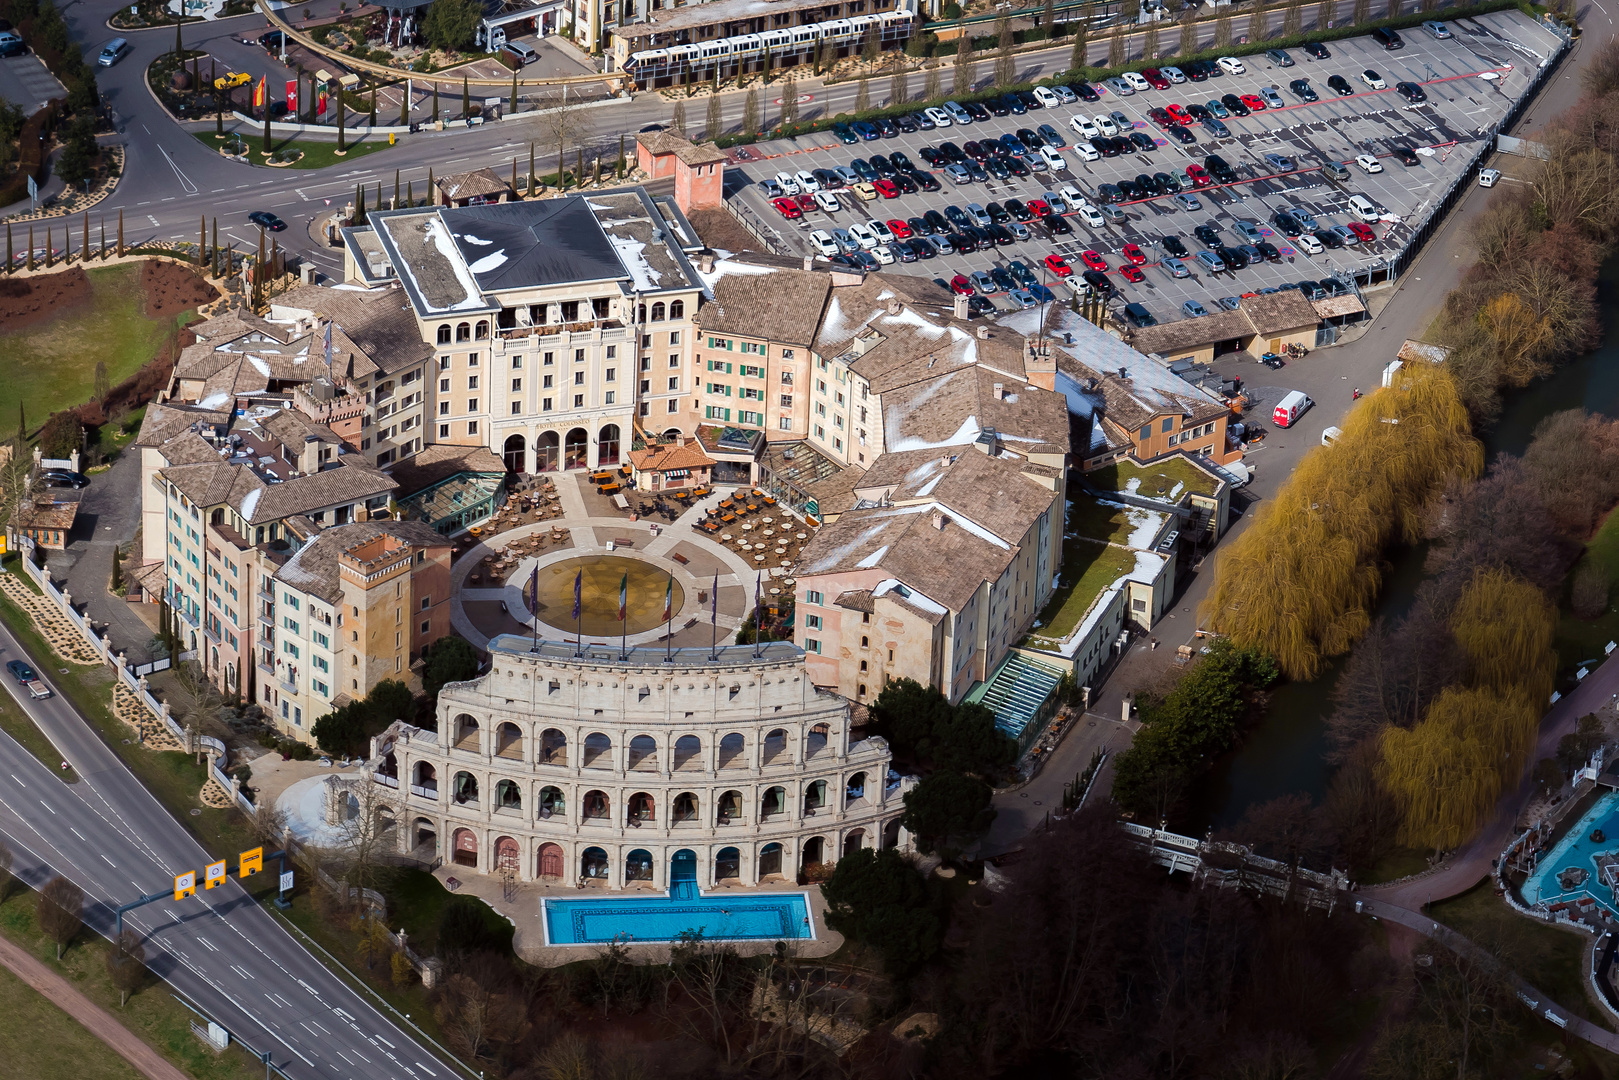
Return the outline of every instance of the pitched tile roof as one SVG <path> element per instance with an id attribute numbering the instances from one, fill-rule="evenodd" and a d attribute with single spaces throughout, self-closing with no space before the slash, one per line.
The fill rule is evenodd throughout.
<path id="1" fill-rule="evenodd" d="M 832 280 L 827 273 L 775 267 L 734 259 L 717 261 L 713 272 L 702 276 L 712 289 L 713 301 L 703 304 L 696 314 L 697 327 L 705 333 L 736 334 L 807 348 L 814 340 Z"/>
<path id="2" fill-rule="evenodd" d="M 698 469 L 712 467 L 716 462 L 703 451 L 700 445 L 694 441 L 686 444 L 668 444 L 651 446 L 641 450 L 635 450 L 630 453 L 631 462 L 638 471 L 666 471 L 674 469 Z"/>
<path id="3" fill-rule="evenodd" d="M 728 160 L 726 155 L 712 143 L 697 145 L 674 131 L 640 132 L 636 137 L 636 142 L 654 156 L 673 153 L 684 163 L 692 166 L 718 163 Z"/>
<path id="4" fill-rule="evenodd" d="M 460 473 L 467 472 L 505 474 L 504 460 L 485 447 L 463 446 L 448 444 L 430 444 L 418 453 L 397 463 L 390 468 L 389 474 L 397 485 L 396 500 L 402 501 Z"/>
<path id="5" fill-rule="evenodd" d="M 1256 332 L 1262 335 L 1276 334 L 1315 326 L 1321 319 L 1311 303 L 1299 290 L 1289 289 L 1240 299 L 1240 309 L 1248 318 Z"/>
<path id="6" fill-rule="evenodd" d="M 289 558 L 273 575 L 276 580 L 335 604 L 342 601 L 339 555 L 379 536 L 390 535 L 421 549 L 450 546 L 450 541 L 425 524 L 413 521 L 382 520 L 336 526 L 323 531 Z"/>
<path id="7" fill-rule="evenodd" d="M 942 528 L 935 528 L 932 502 L 913 505 L 850 510 L 820 529 L 804 550 L 796 571 L 799 578 L 861 570 L 876 571 L 875 575 L 899 580 L 904 586 L 953 611 L 959 611 L 983 583 L 997 579 L 1016 554 L 1015 547 L 993 539 L 980 527 L 963 525 L 960 520 L 946 511 Z"/>
<path id="8" fill-rule="evenodd" d="M 437 179 L 436 186 L 446 199 L 452 200 L 493 195 L 513 194 L 508 182 L 502 179 L 488 167 L 463 173 L 448 175 Z"/>

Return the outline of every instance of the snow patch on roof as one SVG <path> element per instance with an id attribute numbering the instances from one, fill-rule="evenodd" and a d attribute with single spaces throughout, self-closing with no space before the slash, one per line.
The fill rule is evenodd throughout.
<path id="1" fill-rule="evenodd" d="M 930 441 L 917 437 L 897 437 L 897 431 L 890 431 L 888 452 L 899 452 L 955 446 L 971 445 L 976 441 L 982 429 L 976 416 L 967 416 L 954 434 L 941 441 Z"/>
<path id="2" fill-rule="evenodd" d="M 711 292 L 720 279 L 726 276 L 760 276 L 776 273 L 779 268 L 745 263 L 722 258 L 716 261 L 712 272 L 704 273 L 698 267 L 697 274 L 705 288 Z"/>
<path id="3" fill-rule="evenodd" d="M 454 310 L 484 307 L 482 296 L 450 234 L 439 217 L 435 216 L 426 221 L 424 242 L 433 244 L 441 255 L 452 268 L 459 282 L 465 291 L 465 299 L 450 306 L 447 310 Z"/>
<path id="4" fill-rule="evenodd" d="M 621 262 L 632 278 L 635 290 L 639 292 L 652 292 L 660 289 L 661 273 L 653 268 L 645 256 L 646 243 L 634 238 L 617 235 L 610 230 L 611 222 L 603 230 L 618 255 Z"/>
<path id="5" fill-rule="evenodd" d="M 470 264 L 468 268 L 473 274 L 480 274 L 492 271 L 504 264 L 508 259 L 503 249 L 485 256 Z"/>
<path id="6" fill-rule="evenodd" d="M 458 238 L 467 243 L 479 246 L 489 246 L 493 244 L 493 241 L 486 240 L 472 235 L 468 233 L 456 234 Z"/>
<path id="7" fill-rule="evenodd" d="M 923 594 L 895 579 L 886 579 L 872 590 L 873 596 L 878 597 L 898 590 L 901 594 L 901 598 L 913 606 L 937 615 L 947 615 L 947 609 Z"/>
<path id="8" fill-rule="evenodd" d="M 265 488 L 257 487 L 245 495 L 242 502 L 240 513 L 244 520 L 251 521 L 255 510 Z"/>
<path id="9" fill-rule="evenodd" d="M 269 365 L 259 356 L 249 354 L 245 357 L 253 367 L 262 375 L 267 377 L 271 375 L 271 371 Z"/>
<path id="10" fill-rule="evenodd" d="M 869 554 L 858 562 L 856 566 L 860 568 L 872 568 L 878 566 L 883 558 L 887 553 L 889 549 L 890 545 L 882 545 Z"/>
<path id="11" fill-rule="evenodd" d="M 225 405 L 230 399 L 231 395 L 225 391 L 207 396 L 198 403 L 200 407 L 206 409 L 216 409 Z"/>

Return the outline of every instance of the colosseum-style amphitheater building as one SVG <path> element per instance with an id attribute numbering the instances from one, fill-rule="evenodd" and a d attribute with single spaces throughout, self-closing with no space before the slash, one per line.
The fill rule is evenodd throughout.
<path id="1" fill-rule="evenodd" d="M 673 650 L 587 646 L 579 656 L 574 645 L 503 634 L 490 642 L 491 668 L 480 679 L 444 686 L 437 703 L 438 733 L 397 724 L 378 741 L 373 779 L 397 791 L 396 823 L 402 849 L 486 873 L 611 889 L 668 887 L 672 877 L 708 886 L 795 881 L 862 847 L 908 846 L 910 838 L 898 825 L 910 780 L 892 776 L 886 740 L 874 737 L 850 744 L 850 705 L 811 684 L 797 648 L 787 643 Z"/>

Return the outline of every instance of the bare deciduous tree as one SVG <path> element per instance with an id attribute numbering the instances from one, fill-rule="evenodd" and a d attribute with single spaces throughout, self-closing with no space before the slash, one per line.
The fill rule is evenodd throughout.
<path id="1" fill-rule="evenodd" d="M 114 986 L 120 990 L 120 1007 L 127 1003 L 128 996 L 140 988 L 146 979 L 145 952 L 140 937 L 135 931 L 125 928 L 111 945 L 106 955 L 106 967 L 108 975 Z"/>
<path id="2" fill-rule="evenodd" d="M 60 960 L 63 950 L 82 929 L 84 896 L 81 888 L 65 877 L 55 876 L 47 883 L 41 892 L 38 903 L 37 917 L 42 930 L 57 946 L 57 959 Z"/>

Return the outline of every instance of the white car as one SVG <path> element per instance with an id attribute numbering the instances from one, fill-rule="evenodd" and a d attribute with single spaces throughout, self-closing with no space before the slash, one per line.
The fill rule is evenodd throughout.
<path id="1" fill-rule="evenodd" d="M 822 186 L 818 179 L 808 170 L 800 170 L 795 175 L 798 186 L 804 193 L 815 193 L 822 191 Z"/>
<path id="2" fill-rule="evenodd" d="M 1173 66 L 1164 66 L 1159 69 L 1162 76 L 1167 79 L 1173 84 L 1181 84 L 1186 82 L 1187 78 L 1180 68 Z"/>
<path id="3" fill-rule="evenodd" d="M 1348 208 L 1360 218 L 1363 223 L 1372 224 L 1382 220 L 1385 211 L 1383 207 L 1361 194 L 1356 194 L 1351 196 L 1348 202 Z M 1482 186 L 1492 186 L 1486 184 Z"/>
<path id="4" fill-rule="evenodd" d="M 1038 150 L 1039 159 L 1052 171 L 1062 171 L 1066 169 L 1066 162 L 1062 154 L 1045 145 Z"/>
<path id="5" fill-rule="evenodd" d="M 1073 184 L 1067 184 L 1058 189 L 1058 193 L 1065 202 L 1071 207 L 1076 207 L 1089 203 L 1089 199 Z"/>
<path id="6" fill-rule="evenodd" d="M 1479 186 L 1488 188 L 1493 187 L 1501 179 L 1502 175 L 1501 171 L 1496 169 L 1491 168 L 1482 170 L 1479 175 Z"/>
<path id="7" fill-rule="evenodd" d="M 1101 160 L 1102 155 L 1092 146 L 1087 142 L 1078 142 L 1073 148 L 1076 154 L 1083 160 L 1088 162 L 1092 162 Z"/>
<path id="8" fill-rule="evenodd" d="M 1070 125 L 1073 130 L 1084 138 L 1097 138 L 1101 133 L 1096 123 L 1090 118 L 1080 114 L 1075 114 L 1070 121 Z"/>
<path id="9" fill-rule="evenodd" d="M 880 265 L 891 265 L 896 261 L 894 256 L 886 245 L 881 245 L 871 249 L 871 253 Z"/>
<path id="10" fill-rule="evenodd" d="M 924 112 L 928 119 L 934 123 L 936 127 L 947 127 L 952 126 L 953 121 L 950 115 L 941 108 L 937 107 L 930 107 L 924 110 Z"/>
<path id="11" fill-rule="evenodd" d="M 1374 90 L 1381 90 L 1385 89 L 1387 85 L 1385 80 L 1375 70 L 1367 69 L 1361 73 L 1360 78 L 1368 87 Z"/>
<path id="12" fill-rule="evenodd" d="M 1095 206 L 1087 202 L 1076 205 L 1075 213 L 1088 228 L 1101 230 L 1105 225 L 1105 220 Z"/>
<path id="13" fill-rule="evenodd" d="M 1224 72 L 1234 75 L 1241 75 L 1246 74 L 1246 66 L 1236 57 L 1228 57 L 1217 58 L 1217 64 Z"/>
<path id="14" fill-rule="evenodd" d="M 1120 77 L 1133 89 L 1138 92 L 1145 92 L 1152 89 L 1151 85 L 1146 78 L 1137 72 L 1131 71 L 1122 72 Z"/>
<path id="15" fill-rule="evenodd" d="M 855 223 L 848 226 L 848 231 L 858 244 L 862 250 L 870 251 L 876 248 L 879 242 L 874 232 L 865 223 Z"/>
<path id="16" fill-rule="evenodd" d="M 835 213 L 841 211 L 841 203 L 835 194 L 824 191 L 816 191 L 813 198 L 820 210 L 829 213 Z"/>
<path id="17" fill-rule="evenodd" d="M 879 219 L 871 221 L 868 226 L 879 239 L 882 243 L 890 243 L 895 240 L 895 236 L 887 223 Z"/>
<path id="18" fill-rule="evenodd" d="M 1113 119 L 1109 116 L 1104 114 L 1099 114 L 1094 119 L 1095 124 L 1101 134 L 1110 137 L 1118 135 L 1119 130 L 1117 125 Z"/>
<path id="19" fill-rule="evenodd" d="M 813 230 L 808 237 L 811 244 L 821 256 L 829 258 L 839 254 L 839 249 L 831 234 L 824 230 Z"/>
<path id="20" fill-rule="evenodd" d="M 1032 91 L 1035 98 L 1046 108 L 1056 108 L 1062 104 L 1062 98 L 1050 88 L 1045 86 L 1035 86 Z"/>
<path id="21" fill-rule="evenodd" d="M 1323 245 L 1312 234 L 1304 233 L 1293 241 L 1296 245 L 1308 254 L 1315 255 L 1322 254 L 1324 250 Z"/>
<path id="22" fill-rule="evenodd" d="M 1379 173 L 1385 170 L 1376 156 L 1368 154 L 1361 154 L 1354 158 L 1355 164 L 1363 171 L 1369 174 Z"/>
<path id="23" fill-rule="evenodd" d="M 790 196 L 800 194 L 801 188 L 793 175 L 785 172 L 779 172 L 774 178 L 784 194 Z"/>

